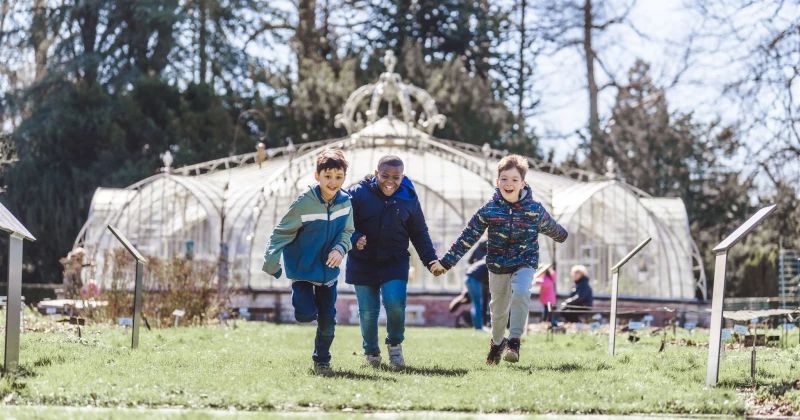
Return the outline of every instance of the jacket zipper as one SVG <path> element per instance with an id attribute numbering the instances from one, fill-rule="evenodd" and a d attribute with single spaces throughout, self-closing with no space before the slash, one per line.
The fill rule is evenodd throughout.
<path id="1" fill-rule="evenodd" d="M 508 237 L 509 243 L 505 253 L 506 255 L 506 263 L 508 263 L 509 259 L 508 253 L 511 249 L 511 245 L 510 243 L 512 238 L 513 228 L 513 208 L 509 207 L 509 213 L 510 217 L 509 224 Z"/>
<path id="2" fill-rule="evenodd" d="M 379 232 L 376 244 L 379 244 L 381 240 L 383 231 L 385 228 L 385 222 L 384 217 L 387 210 L 390 205 L 391 204 L 389 199 L 388 199 L 384 201 L 384 206 L 382 210 L 379 218 L 381 226 L 379 230 L 377 231 Z"/>
<path id="3" fill-rule="evenodd" d="M 323 244 L 327 244 L 329 236 L 330 226 L 331 218 L 330 220 L 331 212 L 331 207 L 333 201 L 330 203 L 326 203 L 327 205 L 326 211 L 327 213 L 326 236 Z M 323 249 L 322 259 L 324 260 L 323 267 L 323 286 L 327 285 L 327 259 Z"/>

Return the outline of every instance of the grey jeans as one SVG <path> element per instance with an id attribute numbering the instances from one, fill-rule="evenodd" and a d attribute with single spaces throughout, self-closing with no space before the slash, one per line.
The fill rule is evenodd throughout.
<path id="1" fill-rule="evenodd" d="M 505 330 L 510 318 L 509 338 L 520 338 L 527 324 L 531 294 L 530 290 L 535 272 L 534 268 L 524 267 L 510 274 L 499 274 L 489 273 L 489 287 L 491 295 L 490 306 L 491 311 L 492 339 L 493 343 L 498 344 L 502 342 L 505 334 Z"/>

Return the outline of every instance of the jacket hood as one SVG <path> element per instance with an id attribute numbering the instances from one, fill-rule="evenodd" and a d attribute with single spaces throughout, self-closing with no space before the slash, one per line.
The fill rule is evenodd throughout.
<path id="1" fill-rule="evenodd" d="M 576 284 L 588 283 L 589 282 L 589 278 L 588 277 L 584 275 L 579 280 L 575 281 L 575 285 Z"/>
<path id="2" fill-rule="evenodd" d="M 505 207 L 516 205 L 521 205 L 528 204 L 533 201 L 531 188 L 526 184 L 520 191 L 521 196 L 519 200 L 515 203 L 511 203 L 506 200 L 502 195 L 499 188 L 496 188 L 492 199 L 499 205 Z"/>
<path id="3" fill-rule="evenodd" d="M 314 198 L 323 204 L 327 204 L 325 200 L 322 198 L 321 191 L 318 184 L 313 186 L 309 186 L 309 190 L 306 194 L 312 194 Z M 333 201 L 334 205 L 343 203 L 351 197 L 344 189 L 339 189 L 336 196 Z"/>
<path id="4" fill-rule="evenodd" d="M 406 175 L 401 182 L 398 190 L 390 197 L 407 201 L 413 201 L 417 196 L 415 188 L 411 180 Z M 379 189 L 376 177 L 370 174 L 365 177 L 360 183 L 369 189 L 373 193 L 382 197 L 386 197 Z"/>

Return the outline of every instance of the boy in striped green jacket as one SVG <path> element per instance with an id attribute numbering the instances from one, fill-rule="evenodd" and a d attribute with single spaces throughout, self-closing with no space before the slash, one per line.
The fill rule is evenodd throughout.
<path id="1" fill-rule="evenodd" d="M 262 270 L 279 279 L 283 272 L 280 263 L 282 254 L 287 277 L 292 283 L 292 301 L 297 322 L 318 322 L 313 356 L 314 370 L 319 373 L 329 373 L 331 356 L 330 349 L 334 336 L 337 293 L 336 289 L 340 272 L 339 266 L 343 258 L 351 248 L 351 238 L 354 228 L 350 196 L 340 189 L 346 177 L 348 164 L 341 151 L 336 149 L 323 151 L 318 157 L 315 174 L 318 183 L 294 201 L 273 232 L 266 250 Z"/>

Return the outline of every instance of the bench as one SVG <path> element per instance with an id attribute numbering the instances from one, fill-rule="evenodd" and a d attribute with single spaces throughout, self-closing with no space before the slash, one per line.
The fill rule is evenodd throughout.
<path id="1" fill-rule="evenodd" d="M 425 325 L 424 313 L 425 311 L 425 306 L 417 304 L 415 305 L 406 305 L 406 325 Z M 355 325 L 359 324 L 359 318 L 358 305 L 356 304 L 349 305 L 350 313 L 349 323 Z M 385 309 L 381 306 L 378 320 L 379 324 L 386 324 L 386 316 Z"/>
<path id="2" fill-rule="evenodd" d="M 0 309 L 1 309 L 5 308 L 7 299 L 7 296 L 0 296 Z M 25 296 L 21 296 L 21 300 L 22 306 L 26 306 L 24 304 L 25 300 Z"/>

